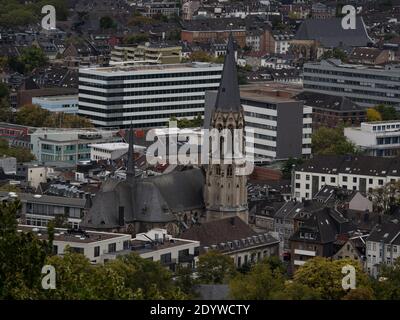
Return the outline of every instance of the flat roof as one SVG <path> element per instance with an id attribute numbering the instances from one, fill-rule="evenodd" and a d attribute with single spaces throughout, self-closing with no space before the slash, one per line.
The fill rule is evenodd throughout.
<path id="1" fill-rule="evenodd" d="M 78 71 L 88 73 L 93 72 L 98 73 L 102 73 L 106 75 L 112 73 L 120 73 L 131 72 L 138 71 L 136 72 L 145 71 L 185 71 L 189 69 L 205 68 L 209 68 L 213 67 L 215 68 L 220 67 L 222 70 L 222 64 L 211 63 L 205 62 L 192 62 L 190 63 L 169 64 L 143 65 L 119 65 L 106 67 L 83 68 Z"/>
<path id="2" fill-rule="evenodd" d="M 254 100 L 262 102 L 270 102 L 274 103 L 283 102 L 297 102 L 293 97 L 297 94 L 303 90 L 300 86 L 293 86 L 279 85 L 263 83 L 258 83 L 254 84 L 240 86 L 240 95 L 241 99 L 247 99 Z"/>
<path id="3" fill-rule="evenodd" d="M 128 143 L 122 142 L 117 142 L 115 143 L 104 143 L 94 144 L 90 144 L 89 147 L 95 147 L 103 149 L 110 151 L 119 150 L 128 149 L 129 145 Z"/>
<path id="4" fill-rule="evenodd" d="M 38 203 L 44 203 L 52 205 L 66 206 L 73 207 L 84 208 L 86 203 L 86 199 L 65 197 L 59 196 L 45 195 L 29 193 L 24 193 L 14 192 L 13 195 L 16 194 L 16 198 L 22 201 L 28 201 Z M 10 192 L 1 191 L 0 196 L 10 196 Z"/>
<path id="5" fill-rule="evenodd" d="M 154 241 L 153 242 L 141 240 L 133 239 L 131 242 L 132 246 L 131 250 L 140 254 L 141 253 L 145 253 L 163 249 L 175 247 L 187 244 L 192 244 L 198 242 L 198 241 L 189 240 L 183 239 L 173 238 L 170 240 L 165 240 L 163 243 Z M 199 242 L 198 245 L 200 245 Z M 144 246 L 147 245 L 146 247 Z"/>
<path id="6" fill-rule="evenodd" d="M 69 233 L 68 229 L 60 228 L 55 228 L 54 241 L 59 241 L 79 243 L 90 243 L 117 238 L 131 236 L 127 234 L 114 233 L 91 231 L 86 231 L 86 230 L 82 233 L 75 232 Z M 48 240 L 47 227 L 42 227 L 27 225 L 18 225 L 17 229 L 19 233 L 20 232 L 32 232 L 36 234 L 40 240 Z"/>
<path id="7" fill-rule="evenodd" d="M 32 99 L 39 99 L 49 101 L 58 101 L 63 100 L 78 99 L 78 94 L 72 94 L 70 95 L 51 96 L 42 96 L 32 97 Z"/>

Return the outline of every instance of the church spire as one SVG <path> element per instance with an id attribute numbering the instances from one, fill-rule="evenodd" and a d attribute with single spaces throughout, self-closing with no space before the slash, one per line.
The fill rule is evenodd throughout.
<path id="1" fill-rule="evenodd" d="M 128 151 L 127 166 L 126 175 L 127 179 L 129 182 L 133 182 L 135 175 L 135 169 L 134 150 L 134 134 L 132 125 L 131 123 L 128 133 L 128 145 L 129 143 Z"/>
<path id="2" fill-rule="evenodd" d="M 221 81 L 216 100 L 215 110 L 225 112 L 240 112 L 241 108 L 240 98 L 240 94 L 238 82 L 237 72 L 235 54 L 235 48 L 234 39 L 232 33 L 230 33 L 227 46 L 227 51 L 225 56 L 223 69 Z"/>

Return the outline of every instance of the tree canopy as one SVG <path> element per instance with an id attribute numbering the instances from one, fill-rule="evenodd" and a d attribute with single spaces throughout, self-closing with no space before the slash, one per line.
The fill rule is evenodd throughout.
<path id="1" fill-rule="evenodd" d="M 5 156 L 15 157 L 16 158 L 18 162 L 27 162 L 31 161 L 35 159 L 34 155 L 30 152 L 30 150 L 25 148 L 19 147 L 10 147 L 7 141 L 7 140 L 0 138 L 0 156 L 6 155 Z"/>
<path id="2" fill-rule="evenodd" d="M 42 108 L 39 106 L 30 104 L 22 107 L 16 112 L 15 116 L 15 120 L 17 124 L 36 127 L 51 127 L 74 128 L 93 127 L 93 124 L 86 118 L 76 115 L 61 113 L 52 112 Z"/>
<path id="3" fill-rule="evenodd" d="M 300 158 L 294 158 L 290 157 L 283 165 L 281 170 L 282 172 L 282 178 L 285 179 L 290 179 L 291 177 L 293 166 L 300 165 L 304 162 L 304 160 Z"/>
<path id="4" fill-rule="evenodd" d="M 131 253 L 103 264 L 94 265 L 82 254 L 73 252 L 68 248 L 62 257 L 53 255 L 53 250 L 54 229 L 51 223 L 48 228 L 48 241 L 39 240 L 36 235 L 30 232 L 18 232 L 16 216 L 21 204 L 17 202 L 0 203 L 0 262 L 0 299 L 69 299 L 73 300 L 92 299 L 181 299 L 188 298 L 174 282 L 171 272 L 159 263 L 142 258 L 135 253 Z M 42 277 L 41 270 L 44 265 L 50 265 L 54 267 L 56 272 L 56 290 L 44 290 L 41 286 Z"/>
<path id="5" fill-rule="evenodd" d="M 222 254 L 215 250 L 211 250 L 206 253 L 200 256 L 197 268 L 197 272 L 199 281 L 204 284 L 222 284 L 227 282 L 236 272 L 234 263 L 232 258 L 228 256 Z"/>
<path id="6" fill-rule="evenodd" d="M 334 155 L 355 154 L 358 152 L 355 145 L 346 138 L 343 133 L 343 128 L 333 128 L 321 127 L 312 133 L 312 150 L 313 154 L 326 155 Z"/>

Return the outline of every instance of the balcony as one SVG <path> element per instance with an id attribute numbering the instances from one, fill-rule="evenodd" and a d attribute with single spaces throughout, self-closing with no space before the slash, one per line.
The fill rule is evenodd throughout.
<path id="1" fill-rule="evenodd" d="M 192 263 L 192 262 L 194 259 L 194 255 L 192 254 L 187 254 L 189 255 L 185 255 L 179 256 L 178 261 L 180 263 Z"/>
<path id="2" fill-rule="evenodd" d="M 300 266 L 304 265 L 306 261 L 294 260 L 294 265 L 299 266 Z"/>
<path id="3" fill-rule="evenodd" d="M 295 249 L 294 253 L 298 255 L 302 255 L 309 256 L 313 257 L 316 256 L 316 252 L 315 251 L 305 250 Z"/>

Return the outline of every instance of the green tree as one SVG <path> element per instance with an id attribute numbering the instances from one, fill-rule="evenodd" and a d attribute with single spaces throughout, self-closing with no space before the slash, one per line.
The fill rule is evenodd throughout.
<path id="1" fill-rule="evenodd" d="M 222 254 L 215 250 L 211 250 L 206 253 L 202 255 L 200 255 L 197 270 L 199 282 L 203 284 L 222 284 L 228 281 L 236 272 L 234 263 L 232 258 L 228 256 Z"/>
<path id="2" fill-rule="evenodd" d="M 276 263 L 266 260 L 263 261 L 252 266 L 250 272 L 243 274 L 240 273 L 231 280 L 229 284 L 231 297 L 235 299 L 250 300 L 266 300 L 273 299 L 276 294 L 284 289 L 284 282 L 285 280 L 283 274 L 277 264 L 273 270 L 272 266 Z"/>
<path id="3" fill-rule="evenodd" d="M 378 111 L 381 116 L 382 121 L 395 120 L 399 119 L 399 115 L 395 108 L 393 106 L 389 106 L 381 104 L 374 107 L 375 110 Z"/>
<path id="4" fill-rule="evenodd" d="M 40 107 L 36 105 L 28 104 L 29 105 L 25 105 L 18 109 L 15 119 L 17 124 L 36 127 L 40 127 L 44 126 L 45 121 L 50 117 L 50 111 L 43 109 Z"/>
<path id="5" fill-rule="evenodd" d="M 191 267 L 186 267 L 179 265 L 178 264 L 177 269 L 175 275 L 175 283 L 178 288 L 191 299 L 192 298 L 196 297 L 196 295 L 194 289 L 194 285 L 196 284 L 196 280 L 193 277 L 193 272 Z"/>
<path id="6" fill-rule="evenodd" d="M 294 276 L 294 282 L 300 284 L 304 285 L 314 290 L 322 299 L 332 300 L 342 299 L 348 293 L 342 287 L 342 280 L 344 275 L 342 273 L 342 267 L 348 265 L 354 266 L 356 271 L 356 282 L 357 288 L 364 288 L 371 289 L 371 284 L 368 276 L 363 272 L 362 267 L 358 261 L 350 259 L 332 260 L 320 257 L 317 257 L 309 260 L 297 270 Z"/>
<path id="7" fill-rule="evenodd" d="M 23 106 L 16 112 L 15 119 L 17 124 L 36 127 L 53 127 L 72 128 L 76 128 L 93 127 L 93 125 L 89 119 L 76 115 L 69 114 L 63 113 L 59 113 L 51 112 L 36 105 L 29 104 Z"/>
<path id="8" fill-rule="evenodd" d="M 0 138 L 0 156 L 9 156 L 14 157 L 16 158 L 18 162 L 28 162 L 35 159 L 34 155 L 31 153 L 29 149 L 27 149 L 20 147 L 9 147 L 8 142 L 4 139 Z"/>
<path id="9" fill-rule="evenodd" d="M 154 262 L 150 260 L 142 258 L 134 253 L 118 257 L 116 260 L 108 262 L 108 266 L 114 270 L 119 274 L 123 276 L 125 285 L 132 291 L 136 298 L 147 299 L 185 299 L 186 295 L 173 283 L 171 272 L 164 267 L 158 262 Z"/>
<path id="10" fill-rule="evenodd" d="M 273 294 L 273 298 L 279 300 L 320 300 L 321 298 L 320 294 L 315 290 L 311 288 L 306 285 L 298 283 L 291 281 L 286 281 L 284 289 L 276 292 Z"/>
<path id="11" fill-rule="evenodd" d="M 339 59 L 344 62 L 347 60 L 347 56 L 345 52 L 342 50 L 338 48 L 334 48 L 333 50 L 326 51 L 321 57 L 321 59 L 331 59 L 329 58 Z"/>
<path id="12" fill-rule="evenodd" d="M 380 278 L 373 280 L 373 286 L 376 298 L 380 300 L 400 300 L 400 260 L 398 257 L 392 266 L 382 264 L 380 267 Z"/>
<path id="13" fill-rule="evenodd" d="M 190 57 L 190 61 L 207 62 L 211 62 L 213 61 L 213 57 L 205 51 L 198 50 L 200 51 L 195 51 L 191 53 Z"/>
<path id="14" fill-rule="evenodd" d="M 371 193 L 374 209 L 374 212 L 378 212 L 384 214 L 389 214 L 391 207 L 400 204 L 400 181 L 396 181 L 394 182 L 390 182 L 381 187 L 373 189 Z"/>
<path id="15" fill-rule="evenodd" d="M 9 94 L 9 90 L 7 85 L 4 83 L 0 82 L 0 98 L 8 97 L 6 98 L 8 98 Z"/>
<path id="16" fill-rule="evenodd" d="M 343 128 L 332 128 L 322 127 L 313 132 L 312 137 L 312 150 L 314 154 L 327 155 L 334 155 L 355 154 L 358 152 L 354 144 L 345 137 L 343 133 Z"/>
<path id="17" fill-rule="evenodd" d="M 19 58 L 18 57 L 19 62 L 23 64 L 24 66 L 24 73 L 29 72 L 38 67 L 41 67 L 46 65 L 48 60 L 42 49 L 34 46 L 23 49 L 21 54 Z"/>
<path id="18" fill-rule="evenodd" d="M 46 263 L 53 266 L 56 270 L 56 290 L 48 290 L 46 293 L 46 298 L 51 299 L 71 300 L 94 299 L 129 299 L 133 297 L 131 290 L 125 285 L 123 275 L 117 273 L 111 266 L 105 265 L 92 265 L 88 259 L 84 255 L 67 250 L 64 256 L 52 256 L 47 259 Z"/>
<path id="19" fill-rule="evenodd" d="M 100 18 L 100 28 L 105 29 L 114 29 L 116 28 L 116 24 L 112 18 L 108 16 L 104 16 Z"/>
<path id="20" fill-rule="evenodd" d="M 374 298 L 374 293 L 372 288 L 357 288 L 348 292 L 342 299 L 343 300 L 373 300 Z"/>
<path id="21" fill-rule="evenodd" d="M 291 177 L 292 171 L 294 166 L 301 165 L 304 161 L 304 160 L 300 158 L 294 158 L 290 157 L 283 165 L 282 170 L 281 168 L 282 174 L 282 178 L 285 179 L 290 179 Z"/>
<path id="22" fill-rule="evenodd" d="M 128 35 L 124 37 L 123 42 L 125 44 L 136 44 L 143 43 L 149 41 L 149 37 L 148 34 L 144 33 L 139 33 L 141 34 L 132 35 Z"/>
<path id="23" fill-rule="evenodd" d="M 0 98 L 0 121 L 7 122 L 11 122 L 13 115 L 11 107 L 7 97 L 4 97 Z"/>
<path id="24" fill-rule="evenodd" d="M 46 256 L 46 244 L 39 240 L 31 233 L 27 233 L 17 232 L 17 224 L 16 215 L 20 207 L 20 203 L 16 200 L 15 202 L 3 203 L 0 204 L 0 293 L 0 299 L 34 299 L 40 297 L 41 270 L 44 264 Z"/>

